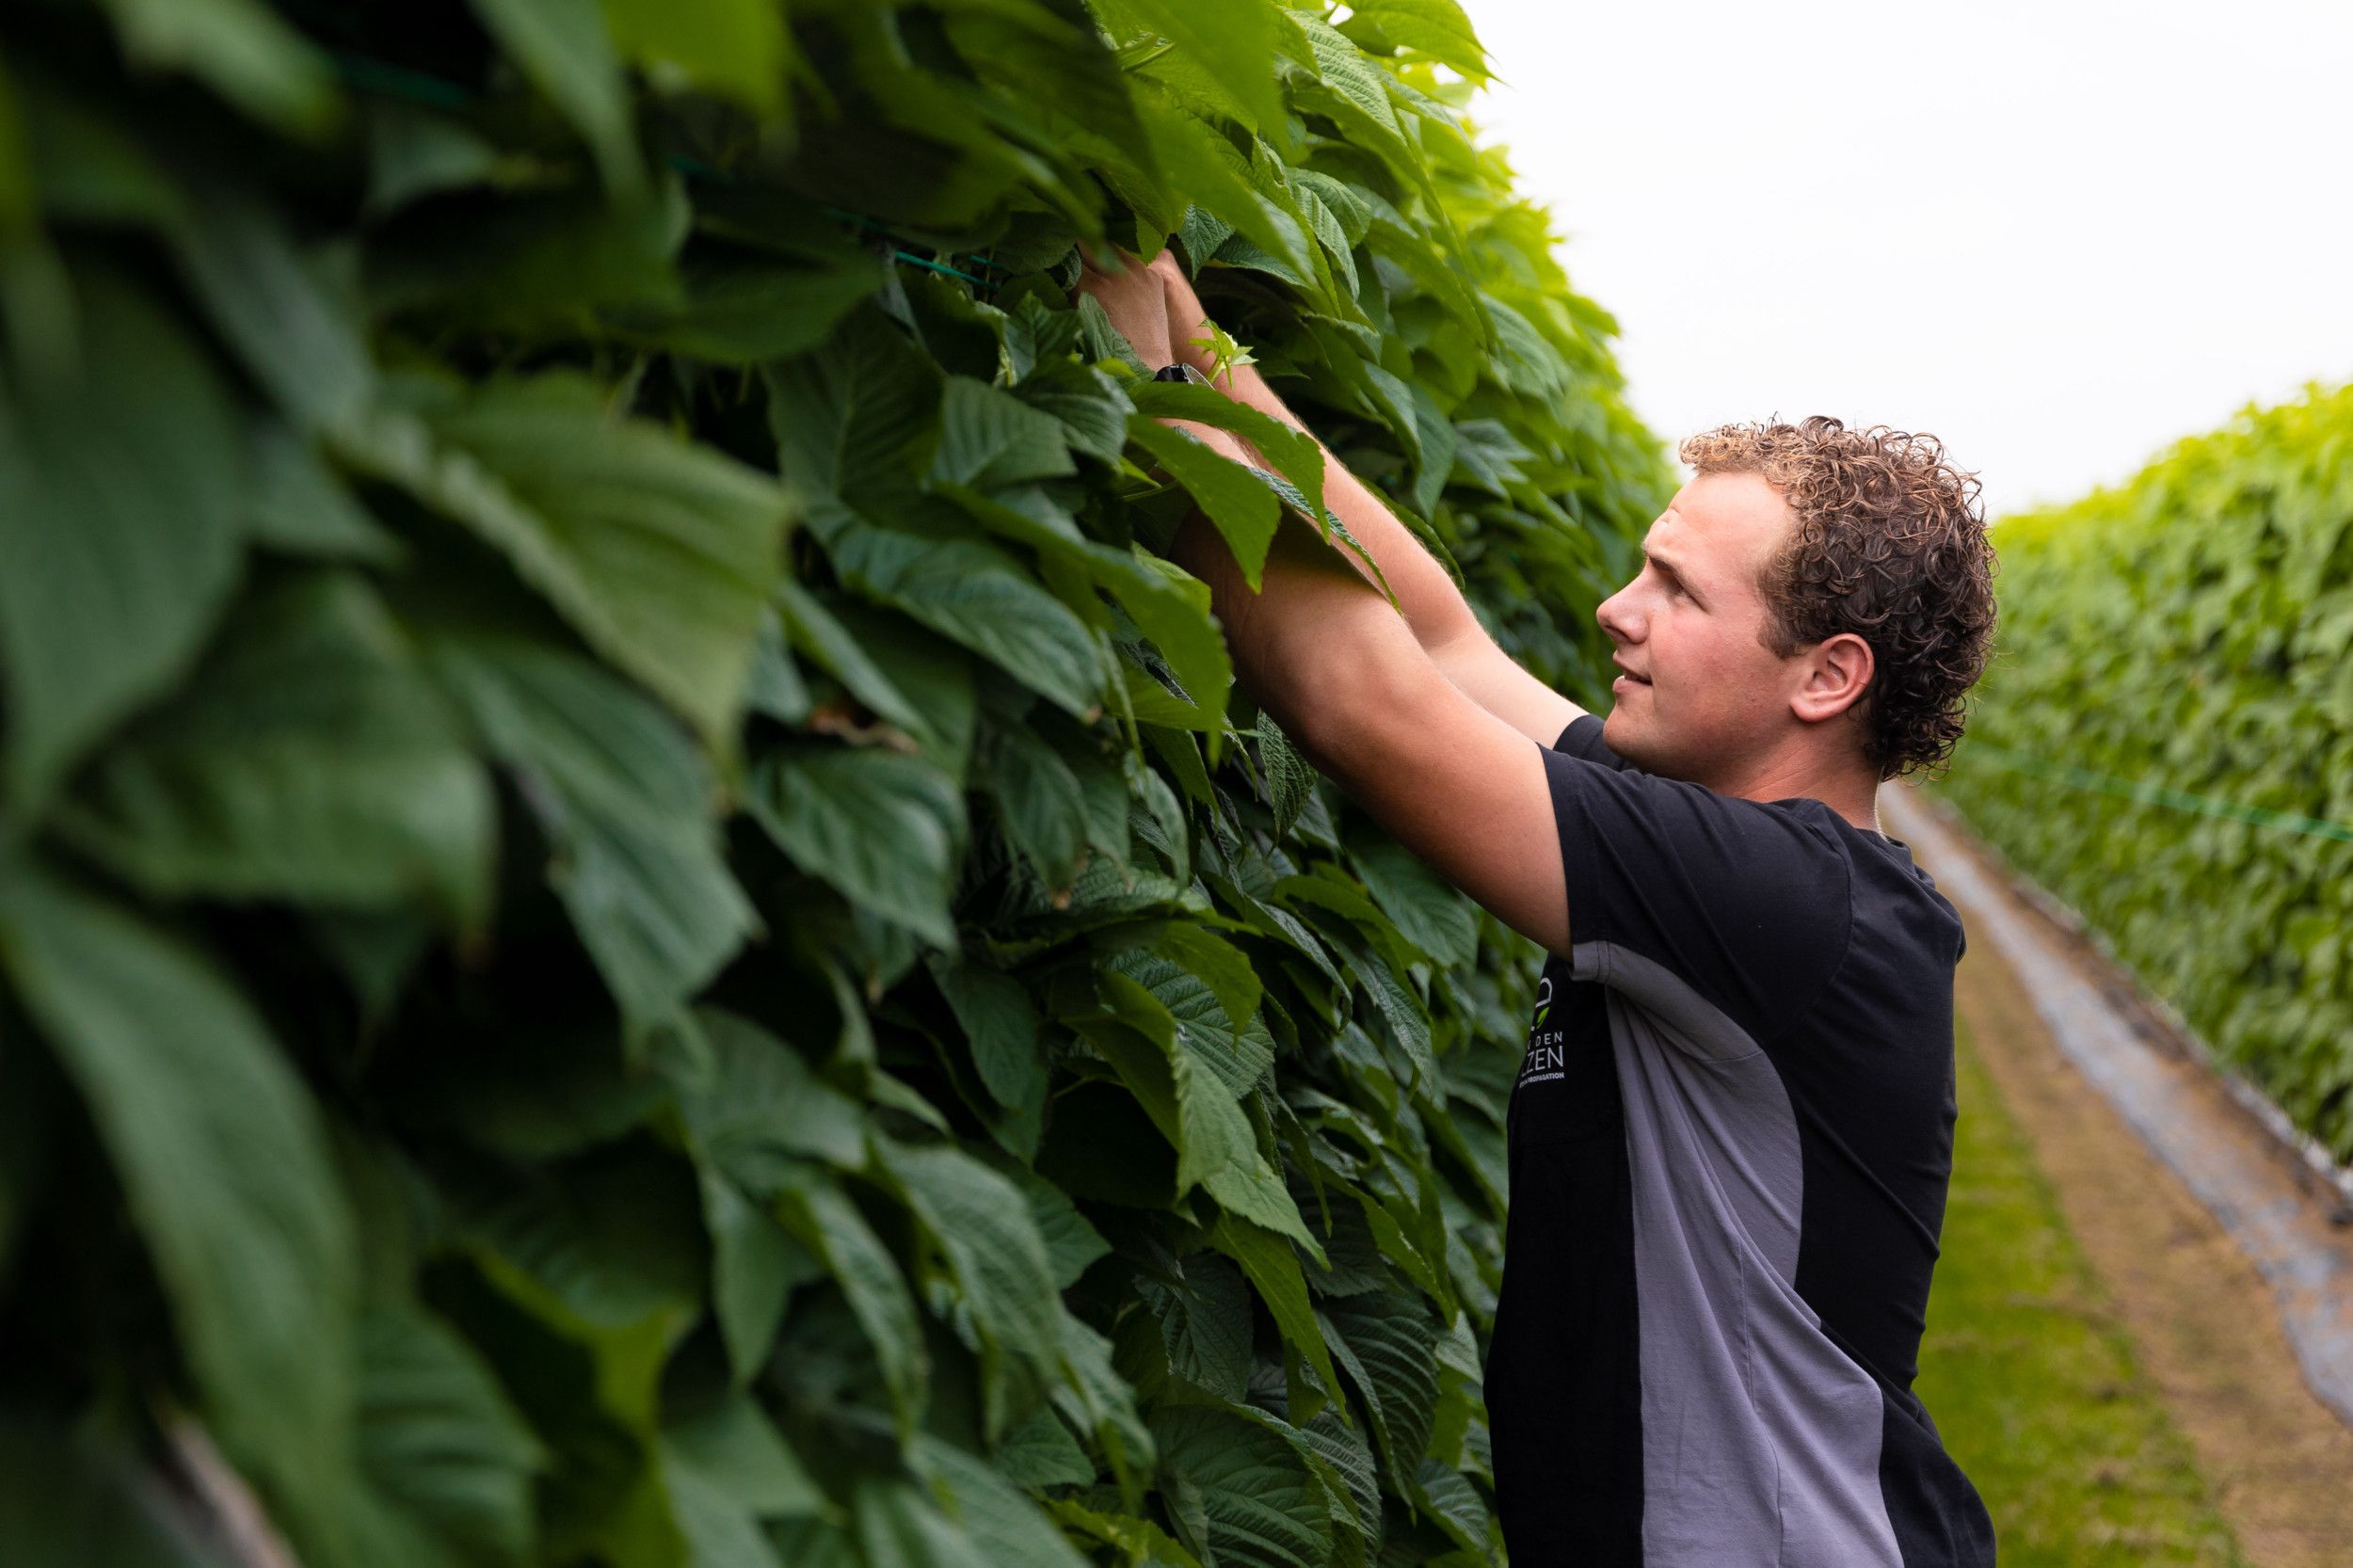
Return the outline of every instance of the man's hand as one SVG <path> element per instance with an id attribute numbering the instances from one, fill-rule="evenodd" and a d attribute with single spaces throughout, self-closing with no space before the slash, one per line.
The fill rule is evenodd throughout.
<path id="1" fill-rule="evenodd" d="M 1100 269 L 1081 248 L 1082 271 L 1074 292 L 1095 296 L 1113 327 L 1125 337 L 1148 370 L 1156 370 L 1179 359 L 1172 340 L 1168 290 L 1171 282 L 1192 295 L 1172 251 L 1164 248 L 1148 265 L 1126 249 L 1112 248 L 1120 271 Z"/>

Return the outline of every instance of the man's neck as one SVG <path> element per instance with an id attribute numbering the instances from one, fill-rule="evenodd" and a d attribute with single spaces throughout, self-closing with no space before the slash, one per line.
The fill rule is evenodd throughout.
<path id="1" fill-rule="evenodd" d="M 1767 761 L 1734 783 L 1737 787 L 1714 786 L 1721 793 L 1757 801 L 1803 798 L 1817 799 L 1859 829 L 1886 838 L 1877 808 L 1878 780 L 1866 771 L 1843 770 L 1826 775 L 1808 759 L 1786 756 Z"/>

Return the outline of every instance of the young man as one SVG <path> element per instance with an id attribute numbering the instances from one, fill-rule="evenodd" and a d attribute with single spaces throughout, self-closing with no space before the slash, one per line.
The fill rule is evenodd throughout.
<path id="1" fill-rule="evenodd" d="M 1946 1192 L 1953 1124 L 1952 976 L 1964 942 L 1958 915 L 1876 816 L 1878 784 L 1948 756 L 1993 631 L 1992 565 L 1972 478 L 1949 466 L 1933 438 L 1853 430 L 1817 416 L 1801 424 L 1723 428 L 1682 443 L 1696 474 L 1647 531 L 1641 572 L 1597 608 L 1621 672 L 1605 719 L 1545 687 L 1495 646 L 1445 572 L 1361 482 L 1329 460 L 1325 499 L 1395 588 L 1401 616 L 1354 562 L 1288 519 L 1253 595 L 1215 531 L 1196 514 L 1176 536 L 1175 557 L 1209 583 L 1242 681 L 1307 755 L 1405 846 L 1549 954 L 1510 1113 L 1511 1198 L 1504 1278 L 1485 1381 L 1501 1524 L 1518 1568 L 1989 1568 L 1994 1550 L 1989 1516 L 1911 1389 Z M 1193 362 L 1204 315 L 1167 252 L 1147 266 L 1081 279 L 1148 363 Z M 1253 368 L 1241 368 L 1229 394 L 1299 425 Z M 1259 460 L 1230 435 L 1182 425 L 1238 460 Z"/>

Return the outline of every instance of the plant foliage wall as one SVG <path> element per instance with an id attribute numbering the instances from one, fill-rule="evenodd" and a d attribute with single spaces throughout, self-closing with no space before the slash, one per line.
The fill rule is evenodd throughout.
<path id="1" fill-rule="evenodd" d="M 1146 548 L 1196 504 L 1248 555 L 1321 487 L 1314 447 L 1255 428 L 1290 484 L 1209 457 L 1155 420 L 1215 395 L 1145 381 L 1092 302 L 1071 309 L 1077 240 L 1178 249 L 1214 312 L 1338 454 L 1429 534 L 1509 649 L 1590 702 L 1605 663 L 1589 615 L 1673 487 L 1664 453 L 1623 406 L 1604 313 L 1568 290 L 1545 225 L 1460 113 L 1486 62 L 1453 0 L 1286 8 L 1257 0 L 27 0 L 0 20 L 0 1552 L 9 1563 L 264 1561 L 273 1532 L 310 1568 L 1157 1563 L 1191 1568 L 1490 1560 L 1497 1547 L 1478 1375 L 1499 1269 L 1504 1113 L 1534 954 L 1363 823 L 1238 696 L 1204 588 Z"/>
<path id="2" fill-rule="evenodd" d="M 2182 441 L 2131 480 L 2070 504 L 2006 519 L 1993 536 L 2001 559 L 1998 647 L 1944 792 L 2023 870 L 2081 912 L 2148 984 L 2342 1160 L 2353 1158 L 2353 844 L 2309 830 L 2321 822 L 2353 824 L 2353 388 L 2313 386 L 2297 401 L 2245 412 L 2227 428 Z M 2129 784 L 2201 797 L 2171 807 L 2135 797 Z M 2312 822 L 2258 824 L 2256 814 Z"/>

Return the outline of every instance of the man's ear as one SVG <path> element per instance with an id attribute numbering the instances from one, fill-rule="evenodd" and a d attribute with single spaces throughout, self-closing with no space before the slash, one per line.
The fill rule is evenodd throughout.
<path id="1" fill-rule="evenodd" d="M 1875 673 L 1875 656 L 1869 644 L 1858 634 L 1843 632 L 1821 641 L 1805 658 L 1802 683 L 1791 699 L 1792 712 L 1800 718 L 1813 723 L 1833 718 L 1861 701 Z"/>

